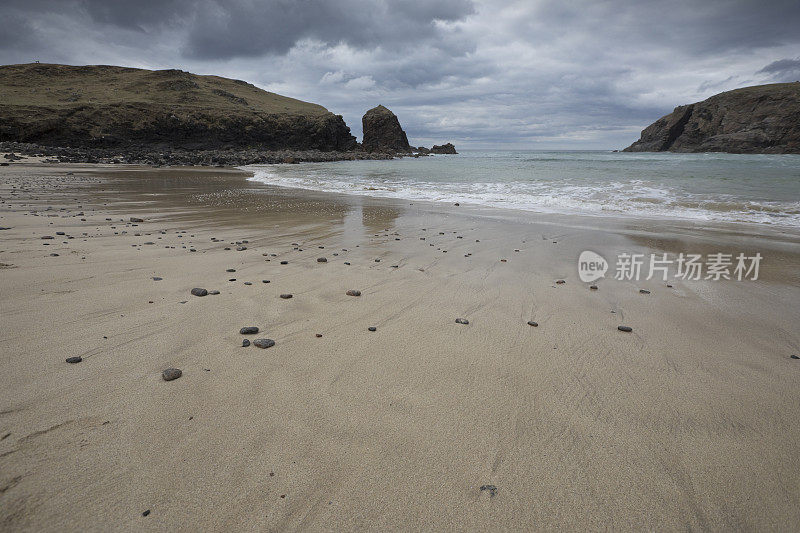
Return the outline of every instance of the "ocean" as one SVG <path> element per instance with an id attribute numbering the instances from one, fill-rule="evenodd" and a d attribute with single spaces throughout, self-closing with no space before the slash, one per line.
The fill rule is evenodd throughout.
<path id="1" fill-rule="evenodd" d="M 459 154 L 377 161 L 346 161 L 289 165 L 253 165 L 245 167 L 255 173 L 251 180 L 269 185 L 365 196 L 469 204 L 537 212 L 581 214 L 585 215 L 748 223 L 800 227 L 800 155 L 746 155 L 711 153 L 689 154 L 665 153 L 630 153 L 599 151 L 465 151 Z"/>

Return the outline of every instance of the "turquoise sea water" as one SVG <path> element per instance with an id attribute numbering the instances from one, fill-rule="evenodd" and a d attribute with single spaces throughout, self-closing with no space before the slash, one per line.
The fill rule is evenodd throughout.
<path id="1" fill-rule="evenodd" d="M 751 223 L 800 227 L 800 155 L 679 154 L 667 153 L 619 153 L 596 151 L 465 151 L 457 155 L 375 161 L 351 161 L 289 165 L 256 165 L 245 167 L 255 172 L 252 180 L 273 185 L 347 194 L 480 205 L 543 212 Z"/>

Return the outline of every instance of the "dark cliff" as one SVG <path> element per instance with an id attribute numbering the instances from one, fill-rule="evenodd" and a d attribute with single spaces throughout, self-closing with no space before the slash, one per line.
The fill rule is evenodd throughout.
<path id="1" fill-rule="evenodd" d="M 200 76 L 177 70 L 154 71 L 112 66 L 77 66 L 38 64 L 0 66 L 0 141 L 15 141 L 53 146 L 94 147 L 164 147 L 198 150 L 238 148 L 346 151 L 356 148 L 356 141 L 342 118 L 321 106 L 270 93 L 245 82 L 214 76 Z"/>
<path id="2" fill-rule="evenodd" d="M 672 113 L 661 118 L 643 130 L 640 139 L 624 150 L 632 152 L 654 151 L 695 152 L 768 153 L 800 153 L 800 82 L 754 86 L 721 93 L 701 102 L 677 107 Z"/>

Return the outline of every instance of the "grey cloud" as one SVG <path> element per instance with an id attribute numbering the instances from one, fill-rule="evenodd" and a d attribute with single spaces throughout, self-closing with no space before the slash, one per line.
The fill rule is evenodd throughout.
<path id="1" fill-rule="evenodd" d="M 766 74 L 772 80 L 778 82 L 790 82 L 800 80 L 800 57 L 793 59 L 783 59 L 772 62 L 759 70 L 756 74 Z"/>

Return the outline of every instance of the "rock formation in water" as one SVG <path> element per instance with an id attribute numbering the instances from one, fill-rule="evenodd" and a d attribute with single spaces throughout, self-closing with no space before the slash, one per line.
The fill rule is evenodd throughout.
<path id="1" fill-rule="evenodd" d="M 14 141 L 49 146 L 92 148 L 110 147 L 123 149 L 157 147 L 194 150 L 239 149 L 348 151 L 356 148 L 356 141 L 342 118 L 321 106 L 270 93 L 245 82 L 214 76 L 200 76 L 177 70 L 154 71 L 113 66 L 77 66 L 42 64 L 0 65 L 0 141 Z"/>
<path id="2" fill-rule="evenodd" d="M 372 152 L 397 152 L 410 153 L 411 149 L 406 134 L 403 130 L 396 115 L 381 104 L 374 108 L 367 111 L 362 118 L 363 136 L 362 146 L 365 151 Z"/>
<path id="3" fill-rule="evenodd" d="M 455 147 L 452 143 L 447 143 L 443 145 L 433 145 L 430 152 L 434 154 L 457 154 Z"/>
<path id="4" fill-rule="evenodd" d="M 800 82 L 794 82 L 747 87 L 717 94 L 701 102 L 677 107 L 672 113 L 661 118 L 643 130 L 640 139 L 624 150 L 629 152 L 656 151 L 691 152 L 770 153 L 800 153 Z"/>

